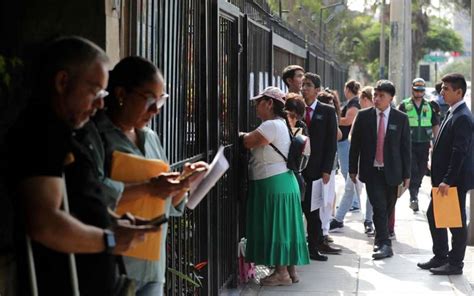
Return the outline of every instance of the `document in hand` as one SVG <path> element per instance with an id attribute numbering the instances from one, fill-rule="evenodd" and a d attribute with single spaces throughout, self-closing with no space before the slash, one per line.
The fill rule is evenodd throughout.
<path id="1" fill-rule="evenodd" d="M 442 196 L 438 191 L 438 187 L 432 188 L 433 207 L 435 224 L 436 228 L 457 228 L 462 227 L 461 215 L 457 189 L 456 187 L 450 187 L 447 196 Z"/>
<path id="2" fill-rule="evenodd" d="M 335 192 L 336 187 L 335 180 L 335 171 L 334 169 L 331 173 L 330 179 L 328 183 L 327 184 L 323 184 L 323 194 L 324 206 L 326 207 L 333 204 L 335 197 L 336 193 Z"/>
<path id="3" fill-rule="evenodd" d="M 229 164 L 227 160 L 224 155 L 224 148 L 222 145 L 218 150 L 216 155 L 210 165 L 208 170 L 206 174 L 193 191 L 192 189 L 186 206 L 190 209 L 194 209 L 208 193 L 214 186 L 217 182 L 229 168 Z"/>
<path id="4" fill-rule="evenodd" d="M 330 181 L 326 184 L 323 183 L 322 178 L 312 182 L 312 188 L 311 203 L 310 212 L 314 211 L 322 207 L 327 206 L 333 203 L 335 196 L 335 172 L 331 173 Z"/>
<path id="5" fill-rule="evenodd" d="M 146 159 L 142 157 L 117 151 L 114 151 L 112 156 L 111 171 L 111 179 L 127 183 L 134 183 L 146 181 L 161 174 L 169 171 L 169 165 L 161 160 L 155 159 Z M 119 215 L 129 212 L 137 216 L 148 219 L 165 214 L 165 200 L 159 197 L 144 193 L 140 198 L 125 200 L 120 199 L 116 211 Z M 141 242 L 123 254 L 124 255 L 146 260 L 159 260 L 160 254 L 161 230 L 159 232 L 147 234 L 144 242 Z"/>
<path id="6" fill-rule="evenodd" d="M 312 182 L 311 203 L 310 211 L 312 212 L 320 208 L 324 205 L 323 190 L 323 184 L 322 179 L 319 179 Z"/>

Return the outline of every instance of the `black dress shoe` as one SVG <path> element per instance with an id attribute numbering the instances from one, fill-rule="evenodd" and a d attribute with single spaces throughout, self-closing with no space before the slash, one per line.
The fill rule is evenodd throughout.
<path id="1" fill-rule="evenodd" d="M 364 225 L 365 233 L 368 234 L 374 232 L 373 223 L 369 221 L 364 221 Z"/>
<path id="2" fill-rule="evenodd" d="M 463 273 L 462 268 L 461 266 L 456 266 L 449 264 L 451 263 L 447 263 L 439 267 L 434 268 L 430 268 L 430 272 L 434 274 L 435 275 L 459 275 Z"/>
<path id="3" fill-rule="evenodd" d="M 334 232 L 338 230 L 343 228 L 344 226 L 343 222 L 340 222 L 335 219 L 334 219 L 330 222 L 330 226 L 329 230 L 330 232 Z"/>
<path id="4" fill-rule="evenodd" d="M 323 254 L 338 254 L 341 252 L 341 248 L 334 247 L 330 246 L 328 242 L 327 241 L 323 241 L 318 247 L 318 251 Z"/>
<path id="5" fill-rule="evenodd" d="M 375 244 L 373 248 L 373 252 L 377 252 L 379 250 L 380 246 L 376 244 Z"/>
<path id="6" fill-rule="evenodd" d="M 391 247 L 392 246 L 384 245 L 383 245 L 379 247 L 379 248 L 372 256 L 374 260 L 378 260 L 390 257 L 394 256 L 393 255 L 393 251 Z"/>
<path id="7" fill-rule="evenodd" d="M 328 242 L 329 243 L 333 243 L 334 241 L 334 240 L 331 236 L 327 235 L 325 237 L 324 235 L 324 240 Z"/>
<path id="8" fill-rule="evenodd" d="M 311 260 L 322 261 L 327 261 L 328 259 L 328 257 L 320 254 L 320 253 L 316 251 L 317 252 L 310 252 L 309 256 Z"/>
<path id="9" fill-rule="evenodd" d="M 417 200 L 413 200 L 410 202 L 410 206 L 409 204 L 410 209 L 412 209 L 414 213 L 418 212 L 419 210 L 418 202 Z"/>
<path id="10" fill-rule="evenodd" d="M 449 262 L 447 258 L 443 259 L 439 259 L 434 257 L 429 260 L 429 261 L 421 263 L 418 263 L 417 266 L 422 269 L 428 270 L 432 268 L 436 268 L 444 265 Z"/>

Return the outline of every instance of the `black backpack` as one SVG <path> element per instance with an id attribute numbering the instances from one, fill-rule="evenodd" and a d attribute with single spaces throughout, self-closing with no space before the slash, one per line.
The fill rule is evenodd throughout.
<path id="1" fill-rule="evenodd" d="M 304 200 L 306 184 L 301 173 L 306 167 L 308 163 L 310 154 L 310 146 L 309 137 L 302 135 L 292 135 L 291 131 L 289 131 L 291 141 L 288 155 L 288 159 L 274 144 L 270 143 L 270 146 L 284 159 L 287 164 L 287 168 L 293 171 L 297 180 L 299 187 L 301 195 L 301 200 Z"/>
<path id="2" fill-rule="evenodd" d="M 293 136 L 290 131 L 290 141 L 291 139 L 290 147 L 288 155 L 288 158 L 284 156 L 284 154 L 274 145 L 271 142 L 270 145 L 279 155 L 283 157 L 283 158 L 287 164 L 287 168 L 291 170 L 296 173 L 301 173 L 307 166 L 310 154 L 310 148 L 309 137 L 302 135 L 297 135 Z"/>

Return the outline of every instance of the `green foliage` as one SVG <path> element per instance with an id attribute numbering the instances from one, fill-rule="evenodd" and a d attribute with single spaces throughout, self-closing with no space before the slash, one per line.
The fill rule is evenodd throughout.
<path id="1" fill-rule="evenodd" d="M 370 80 L 375 80 L 379 74 L 379 67 L 380 33 L 381 27 L 380 23 L 371 16 L 357 13 L 350 13 L 354 15 L 348 15 L 342 19 L 341 34 L 343 37 L 339 51 L 337 51 L 338 56 L 345 62 L 359 65 L 366 73 Z M 388 49 L 389 27 L 385 26 L 385 30 L 386 56 L 388 56 Z"/>
<path id="2" fill-rule="evenodd" d="M 168 267 L 168 271 L 173 274 L 179 278 L 180 278 L 191 284 L 196 288 L 198 288 L 202 287 L 202 284 L 198 278 L 195 280 L 189 276 L 175 269 Z"/>
<path id="3" fill-rule="evenodd" d="M 267 0 L 268 6 L 269 4 L 270 9 L 274 14 L 278 14 L 279 6 L 279 0 Z"/>
<path id="4" fill-rule="evenodd" d="M 443 67 L 440 73 L 441 75 L 442 76 L 449 73 L 454 73 L 454 72 L 463 74 L 465 76 L 466 80 L 470 81 L 471 79 L 471 58 L 468 58 L 464 59 L 459 59 L 452 62 Z"/>
<path id="5" fill-rule="evenodd" d="M 471 10 L 471 0 L 443 0 L 441 1 L 448 5 L 454 5 L 454 8 L 468 11 L 470 14 Z"/>
<path id="6" fill-rule="evenodd" d="M 289 7 L 288 1 L 282 0 L 267 0 L 268 6 L 269 4 L 270 9 L 274 14 L 278 14 L 279 6 L 280 1 L 281 3 L 283 11 L 284 10 L 289 10 L 289 13 L 293 13 L 300 9 L 303 9 L 307 11 L 311 11 L 313 14 L 318 13 L 321 6 L 321 1 L 319 0 L 296 0 L 294 5 L 291 7 Z"/>
<path id="7" fill-rule="evenodd" d="M 366 72 L 368 80 L 375 80 L 379 77 L 380 33 L 381 26 L 379 19 L 375 19 L 374 15 L 379 5 L 378 1 L 372 1 L 372 8 L 363 13 L 346 10 L 340 13 L 336 17 L 327 27 L 327 33 L 323 38 L 327 51 L 337 56 L 340 61 L 347 64 L 356 64 Z M 458 33 L 451 29 L 446 21 L 436 17 L 427 15 L 425 10 L 429 7 L 431 0 L 413 0 L 412 5 L 413 13 L 412 17 L 413 43 L 413 64 L 417 64 L 420 59 L 427 53 L 434 50 L 449 51 L 462 51 L 463 43 Z M 293 7 L 288 7 L 288 1 L 282 0 L 283 9 L 290 9 L 289 14 L 308 15 L 316 16 L 312 25 L 318 25 L 321 0 L 295 0 Z M 388 20 L 384 26 L 385 33 L 386 63 L 384 67 L 388 70 L 390 26 Z M 279 0 L 267 0 L 272 10 L 278 11 Z M 455 0 L 457 6 L 465 9 L 468 5 L 469 0 Z M 323 20 L 334 10 L 323 10 Z M 389 6 L 387 4 L 386 11 L 388 17 Z M 307 20 L 300 17 L 303 22 Z"/>
<path id="8" fill-rule="evenodd" d="M 22 61 L 18 58 L 17 57 L 9 58 L 0 55 L 0 86 L 7 88 L 5 89 L 10 89 L 11 85 L 12 75 L 16 73 L 17 72 L 19 67 L 23 65 Z"/>
<path id="9" fill-rule="evenodd" d="M 431 50 L 452 51 L 457 51 L 461 52 L 463 48 L 463 44 L 462 39 L 459 34 L 450 28 L 448 23 L 446 20 L 435 17 L 431 17 L 430 22 L 429 29 L 427 33 L 427 37 L 424 42 L 423 47 L 426 52 Z"/>

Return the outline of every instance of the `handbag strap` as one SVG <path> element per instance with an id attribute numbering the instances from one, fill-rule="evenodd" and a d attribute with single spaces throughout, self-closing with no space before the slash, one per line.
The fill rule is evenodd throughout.
<path id="1" fill-rule="evenodd" d="M 268 144 L 283 158 L 285 162 L 288 162 L 287 156 L 286 158 L 283 153 L 272 143 Z M 287 126 L 287 130 L 289 134 L 290 140 L 290 146 L 292 141 L 293 140 L 294 136 L 292 133 L 291 129 Z"/>
<path id="2" fill-rule="evenodd" d="M 116 255 L 116 260 L 119 272 L 119 274 L 123 275 L 127 275 L 127 273 L 125 265 L 123 258 L 123 256 L 119 255 L 117 257 Z"/>
<path id="3" fill-rule="evenodd" d="M 281 156 L 282 156 L 286 163 L 288 161 L 287 157 L 284 156 L 284 155 L 274 144 L 270 143 L 269 145 Z"/>

